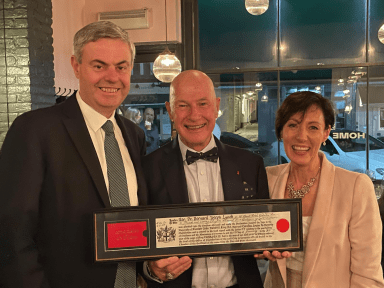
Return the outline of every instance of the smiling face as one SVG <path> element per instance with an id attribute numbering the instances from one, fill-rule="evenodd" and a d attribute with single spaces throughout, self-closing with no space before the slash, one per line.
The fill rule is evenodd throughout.
<path id="1" fill-rule="evenodd" d="M 73 55 L 71 61 L 75 75 L 79 80 L 79 90 L 82 100 L 98 112 L 108 118 L 112 115 L 113 111 L 121 104 L 128 94 L 130 87 L 130 79 L 132 67 L 131 64 L 131 54 L 130 49 L 126 43 L 118 39 L 103 38 L 94 42 L 90 42 L 84 45 L 82 52 L 82 61 L 80 64 Z"/>
<path id="2" fill-rule="evenodd" d="M 216 98 L 213 83 L 207 75 L 201 72 L 193 70 L 189 70 L 183 72 L 176 77 L 172 83 L 170 99 L 170 103 L 166 101 L 166 107 L 172 121 L 174 121 L 176 129 L 182 142 L 189 147 L 197 151 L 203 150 L 209 143 L 211 139 L 212 132 L 214 128 L 220 105 L 220 98 Z"/>
<path id="3" fill-rule="evenodd" d="M 303 118 L 303 113 L 296 113 L 285 123 L 281 135 L 283 140 L 285 152 L 289 159 L 292 161 L 293 165 L 306 166 L 311 167 L 311 165 L 318 165 L 318 151 L 322 143 L 326 140 L 329 135 L 331 127 L 325 127 L 324 116 L 322 110 L 315 105 L 313 105 L 308 108 Z"/>

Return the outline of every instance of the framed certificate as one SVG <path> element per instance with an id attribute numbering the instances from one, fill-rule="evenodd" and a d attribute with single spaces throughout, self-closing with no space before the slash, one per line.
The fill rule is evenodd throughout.
<path id="1" fill-rule="evenodd" d="M 160 206 L 142 206 L 103 210 L 94 213 L 94 234 L 95 262 L 131 260 L 135 261 L 187 255 L 191 257 L 214 256 L 237 254 L 252 254 L 259 253 L 265 250 L 292 251 L 302 251 L 302 218 L 301 199 L 281 199 L 277 200 L 247 200 Z"/>

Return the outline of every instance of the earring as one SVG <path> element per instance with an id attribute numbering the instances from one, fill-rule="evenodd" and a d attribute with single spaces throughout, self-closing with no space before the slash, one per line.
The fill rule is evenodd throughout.
<path id="1" fill-rule="evenodd" d="M 323 144 L 323 146 L 326 146 L 326 141 L 324 141 Z"/>

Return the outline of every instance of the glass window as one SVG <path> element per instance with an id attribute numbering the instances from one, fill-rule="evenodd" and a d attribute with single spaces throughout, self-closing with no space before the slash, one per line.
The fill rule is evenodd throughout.
<path id="1" fill-rule="evenodd" d="M 368 92 L 368 101 L 363 98 L 363 102 L 364 108 L 368 110 L 368 121 L 369 143 L 369 158 L 367 162 L 368 170 L 372 171 L 373 178 L 378 179 L 382 179 L 384 175 L 384 146 L 382 142 L 384 134 L 383 120 L 384 100 L 383 93 L 384 95 L 384 66 L 374 66 L 369 68 L 368 72 L 369 80 L 368 89 L 364 89 Z"/>
<path id="2" fill-rule="evenodd" d="M 155 150 L 169 141 L 171 137 L 171 122 L 164 104 L 169 98 L 169 83 L 163 83 L 158 81 L 154 76 L 152 72 L 153 61 L 148 63 L 135 63 L 132 71 L 130 92 L 119 108 L 117 112 L 136 123 L 145 132 L 147 145 L 147 154 Z"/>
<path id="3" fill-rule="evenodd" d="M 266 72 L 264 73 L 217 74 L 209 74 L 214 83 L 216 95 L 221 98 L 219 117 L 217 120 L 217 125 L 221 132 L 220 139 L 223 143 L 248 150 L 263 157 L 266 165 L 273 165 L 277 164 L 276 159 L 271 157 L 271 144 L 275 139 L 273 126 L 275 116 L 274 115 L 277 108 L 277 72 Z"/>
<path id="4" fill-rule="evenodd" d="M 280 13 L 281 17 L 280 26 L 280 38 L 281 42 L 280 51 L 280 62 L 281 66 L 296 66 L 313 65 L 342 64 L 361 62 L 365 62 L 366 30 L 366 1 L 350 1 L 336 0 L 332 1 L 314 0 L 308 1 L 286 0 L 281 0 Z"/>
<path id="5" fill-rule="evenodd" d="M 384 62 L 384 44 L 379 41 L 378 34 L 379 29 L 384 25 L 384 1 L 380 0 L 370 0 L 370 7 L 369 14 L 370 12 L 369 27 L 369 47 L 368 51 L 369 55 L 369 62 Z"/>
<path id="6" fill-rule="evenodd" d="M 273 67 L 277 67 L 277 0 L 270 0 L 269 9 L 263 14 L 259 16 L 252 15 L 248 13 L 245 7 L 244 1 L 227 1 L 205 0 L 198 2 L 199 28 L 199 41 L 200 69 L 205 71 L 209 70 L 262 68 Z"/>

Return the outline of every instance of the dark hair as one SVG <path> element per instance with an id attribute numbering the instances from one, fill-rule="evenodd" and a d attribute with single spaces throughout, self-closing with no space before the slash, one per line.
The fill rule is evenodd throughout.
<path id="1" fill-rule="evenodd" d="M 281 132 L 284 126 L 291 117 L 293 115 L 297 113 L 303 113 L 303 115 L 307 112 L 308 108 L 315 105 L 321 109 L 324 116 L 325 123 L 325 127 L 327 130 L 329 126 L 333 127 L 335 119 L 335 115 L 333 105 L 331 101 L 325 98 L 320 94 L 314 92 L 306 91 L 301 92 L 296 92 L 291 94 L 285 99 L 280 107 L 276 112 L 275 129 L 275 133 L 278 139 L 281 139 Z"/>

